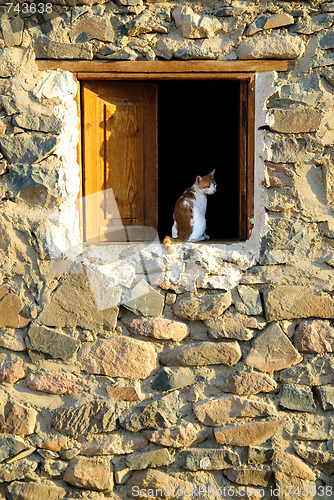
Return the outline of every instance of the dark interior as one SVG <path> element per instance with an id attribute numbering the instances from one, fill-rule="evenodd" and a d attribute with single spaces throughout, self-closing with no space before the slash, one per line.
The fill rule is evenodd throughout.
<path id="1" fill-rule="evenodd" d="M 240 85 L 238 81 L 208 80 L 190 81 L 163 81 L 158 83 L 158 132 L 159 224 L 158 231 L 161 239 L 172 232 L 174 204 L 187 187 L 191 187 L 197 175 L 206 175 L 215 168 L 215 178 L 217 182 L 217 193 L 208 197 L 207 216 L 207 233 L 212 240 L 238 239 L 239 235 L 238 156 L 238 135 Z"/>

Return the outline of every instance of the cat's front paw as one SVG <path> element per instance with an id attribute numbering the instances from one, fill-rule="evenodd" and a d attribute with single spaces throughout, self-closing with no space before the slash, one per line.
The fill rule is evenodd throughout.
<path id="1" fill-rule="evenodd" d="M 204 232 L 203 236 L 205 240 L 209 240 L 211 238 L 205 233 Z"/>

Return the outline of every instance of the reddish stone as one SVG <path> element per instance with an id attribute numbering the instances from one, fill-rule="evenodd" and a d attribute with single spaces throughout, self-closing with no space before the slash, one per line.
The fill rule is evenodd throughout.
<path id="1" fill-rule="evenodd" d="M 31 389 L 51 394 L 68 394 L 82 392 L 90 389 L 83 379 L 80 379 L 74 375 L 70 373 L 55 373 L 53 374 L 37 375 L 31 380 L 27 382 L 27 386 Z"/>
<path id="2" fill-rule="evenodd" d="M 131 333 L 156 338 L 156 339 L 180 341 L 189 335 L 189 330 L 186 324 L 178 321 L 171 320 L 164 318 L 151 318 L 149 319 L 134 319 L 127 324 L 127 326 Z"/>
<path id="3" fill-rule="evenodd" d="M 304 320 L 299 325 L 295 334 L 294 339 L 297 349 L 302 352 L 315 354 L 330 352 L 334 352 L 334 330 L 329 321 L 321 320 Z"/>
<path id="4" fill-rule="evenodd" d="M 23 363 L 22 359 L 17 356 L 10 354 L 6 354 L 2 353 L 0 356 L 0 384 L 5 382 L 10 383 L 14 383 L 20 379 L 25 378 L 25 371 L 23 367 Z"/>

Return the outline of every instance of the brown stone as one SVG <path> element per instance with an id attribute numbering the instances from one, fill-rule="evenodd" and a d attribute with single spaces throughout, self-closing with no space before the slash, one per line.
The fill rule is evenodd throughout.
<path id="1" fill-rule="evenodd" d="M 322 117 L 322 113 L 315 109 L 305 105 L 298 104 L 298 105 L 289 106 L 288 108 L 282 108 L 272 109 L 270 117 L 270 129 L 277 132 L 286 133 L 299 133 L 314 132 L 319 128 Z"/>
<path id="2" fill-rule="evenodd" d="M 106 391 L 113 399 L 117 400 L 128 401 L 139 401 L 142 399 L 141 394 L 137 387 L 129 386 L 127 387 L 120 387 L 106 388 Z"/>
<path id="3" fill-rule="evenodd" d="M 221 428 L 216 428 L 214 432 L 216 440 L 219 444 L 224 444 L 236 446 L 243 446 L 258 445 L 264 443 L 265 441 L 273 436 L 277 429 L 279 421 L 277 420 L 262 420 L 260 421 L 243 423 L 233 423 Z"/>
<path id="4" fill-rule="evenodd" d="M 88 390 L 89 388 L 83 379 L 81 379 L 70 373 L 56 373 L 52 374 L 38 375 L 31 380 L 27 382 L 27 386 L 31 389 L 51 394 L 69 394 L 81 392 Z"/>
<path id="5" fill-rule="evenodd" d="M 62 451 L 68 449 L 68 438 L 64 436 L 59 436 L 61 437 L 52 440 L 43 442 L 40 446 L 40 448 L 56 452 Z"/>
<path id="6" fill-rule="evenodd" d="M 232 366 L 236 364 L 241 357 L 241 352 L 239 344 L 236 342 L 198 342 L 168 350 L 162 353 L 160 360 L 162 364 L 174 366 L 200 366 L 218 364 L 222 364 L 228 366 Z"/>
<path id="7" fill-rule="evenodd" d="M 272 474 L 272 470 L 249 468 L 244 468 L 242 469 L 230 469 L 224 470 L 224 475 L 226 475 L 230 481 L 232 481 L 238 484 L 246 485 L 263 486 L 267 486 L 269 481 Z"/>
<path id="8" fill-rule="evenodd" d="M 293 182 L 293 172 L 291 171 L 291 167 L 277 164 L 268 163 L 266 164 L 265 179 L 264 183 L 266 187 L 282 187 L 287 186 L 291 187 Z"/>
<path id="9" fill-rule="evenodd" d="M 293 475 L 288 475 L 278 471 L 274 471 L 276 487 L 279 488 L 280 493 L 279 500 L 292 500 L 291 492 L 296 491 L 303 492 L 303 500 L 313 500 L 316 496 L 317 487 L 315 482 L 306 479 L 302 479 Z M 299 500 L 298 496 L 295 498 Z"/>
<path id="10" fill-rule="evenodd" d="M 178 425 L 170 427 L 166 429 L 162 429 L 154 431 L 150 431 L 146 432 L 146 435 L 150 441 L 159 445 L 164 446 L 175 448 L 189 447 L 198 440 L 198 433 L 192 423 L 188 423 L 184 425 Z"/>
<path id="11" fill-rule="evenodd" d="M 278 324 L 272 324 L 266 328 L 263 332 L 256 337 L 252 344 L 252 347 L 245 361 L 246 365 L 254 367 L 262 371 L 271 372 L 284 369 L 296 364 L 300 363 L 303 359 L 291 342 L 283 332 L 281 328 Z"/>
<path id="12" fill-rule="evenodd" d="M 92 458 L 79 456 L 70 460 L 69 465 L 63 476 L 63 480 L 77 487 L 99 491 L 112 490 L 113 486 L 113 476 L 110 467 L 110 459 L 106 458 Z"/>
<path id="13" fill-rule="evenodd" d="M 283 452 L 277 452 L 274 457 L 273 464 L 274 462 L 274 470 L 285 474 L 289 476 L 297 477 L 303 479 L 315 481 L 316 475 L 308 465 L 302 460 L 298 457 L 289 453 Z"/>
<path id="14" fill-rule="evenodd" d="M 224 396 L 219 398 L 214 398 L 198 402 L 193 404 L 193 409 L 195 414 L 200 421 L 206 425 L 214 426 L 219 425 L 223 425 L 227 422 L 235 418 L 242 417 L 259 417 L 276 415 L 277 413 L 275 406 L 271 401 L 267 401 L 260 399 L 249 399 L 236 396 Z"/>
<path id="15" fill-rule="evenodd" d="M 127 327 L 131 333 L 151 337 L 162 340 L 169 340 L 180 341 L 189 335 L 189 331 L 188 326 L 184 323 L 163 318 L 152 318 L 148 319 L 134 319 L 127 323 Z"/>
<path id="16" fill-rule="evenodd" d="M 10 354 L 0 353 L 0 384 L 5 382 L 10 383 L 14 383 L 20 379 L 25 377 L 25 371 L 23 367 L 23 360 L 17 356 Z"/>
<path id="17" fill-rule="evenodd" d="M 25 335 L 22 330 L 8 330 L 0 332 L 0 347 L 14 351 L 21 352 L 26 350 L 26 346 L 24 338 Z"/>
<path id="18" fill-rule="evenodd" d="M 304 320 L 299 325 L 294 336 L 295 345 L 299 351 L 307 353 L 314 353 L 318 354 L 328 352 L 334 352 L 334 330 L 329 321 L 321 320 Z"/>
<path id="19" fill-rule="evenodd" d="M 147 445 L 148 441 L 143 435 L 126 432 L 121 433 L 123 434 L 117 433 L 111 434 L 107 436 L 97 436 L 90 442 L 82 443 L 81 454 L 89 456 L 100 455 L 122 455 L 143 449 Z"/>
<path id="20" fill-rule="evenodd" d="M 255 394 L 262 392 L 275 392 L 277 389 L 277 383 L 273 378 L 266 374 L 261 373 L 254 371 L 245 371 L 238 373 L 226 380 L 226 381 L 222 388 L 223 391 L 245 396 Z"/>
<path id="21" fill-rule="evenodd" d="M 329 356 L 316 359 L 312 359 L 309 363 L 302 363 L 297 366 L 290 367 L 280 373 L 280 381 L 287 384 L 297 384 L 317 386 L 328 384 L 334 384 L 334 358 L 329 355 Z"/>
<path id="22" fill-rule="evenodd" d="M 281 285 L 270 291 L 263 292 L 266 317 L 269 322 L 288 319 L 307 318 L 313 317 L 316 318 L 334 318 L 334 301 L 328 293 L 322 292 L 315 292 L 312 287 L 302 286 L 297 286 Z"/>
<path id="23" fill-rule="evenodd" d="M 36 423 L 37 411 L 31 408 L 29 408 L 18 403 L 7 402 L 0 414 L 0 432 L 8 434 L 22 435 L 21 436 L 33 434 L 35 427 Z"/>
<path id="24" fill-rule="evenodd" d="M 192 297 L 179 298 L 173 307 L 173 313 L 178 317 L 185 320 L 195 321 L 196 320 L 205 320 L 219 317 L 231 305 L 232 301 L 231 292 L 219 293 L 207 293 L 201 296 L 197 295 Z"/>
<path id="25" fill-rule="evenodd" d="M 9 494 L 11 498 L 19 500 L 25 500 L 27 499 L 31 500 L 35 499 L 46 500 L 59 500 L 65 497 L 66 491 L 64 488 L 60 487 L 55 484 L 47 484 L 32 482 L 20 482 L 16 481 L 11 483 L 8 487 Z"/>
<path id="26" fill-rule="evenodd" d="M 21 299 L 14 293 L 9 291 L 9 285 L 2 285 L 0 288 L 0 328 L 23 328 L 29 323 L 29 319 L 25 317 L 21 313 L 23 306 Z"/>
<path id="27" fill-rule="evenodd" d="M 153 346 L 145 342 L 122 336 L 118 336 L 108 339 L 103 339 L 93 342 L 84 344 L 78 353 L 78 360 L 82 365 L 82 369 L 87 372 L 115 377 L 132 378 L 143 379 L 149 376 L 153 370 L 157 368 L 157 355 Z"/>
<path id="28" fill-rule="evenodd" d="M 183 491 L 187 490 L 192 491 L 192 483 L 173 476 L 172 474 L 152 469 L 147 469 L 147 470 L 135 472 L 127 483 L 128 487 L 128 495 L 132 498 L 157 498 L 161 497 L 161 490 L 163 491 L 168 488 L 171 491 L 179 489 Z M 137 490 L 152 490 L 152 496 L 138 496 Z"/>

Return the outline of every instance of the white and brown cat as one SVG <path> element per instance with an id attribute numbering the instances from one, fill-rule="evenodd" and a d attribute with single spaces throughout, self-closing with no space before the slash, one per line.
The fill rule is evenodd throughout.
<path id="1" fill-rule="evenodd" d="M 164 245 L 172 254 L 171 244 L 173 241 L 196 242 L 210 238 L 206 233 L 206 221 L 207 195 L 215 194 L 217 186 L 214 177 L 214 170 L 204 177 L 197 176 L 195 182 L 191 188 L 187 188 L 180 198 L 177 200 L 174 211 L 174 224 L 172 228 L 172 238 L 167 236 L 164 240 Z"/>

